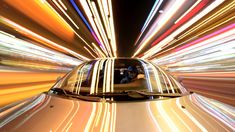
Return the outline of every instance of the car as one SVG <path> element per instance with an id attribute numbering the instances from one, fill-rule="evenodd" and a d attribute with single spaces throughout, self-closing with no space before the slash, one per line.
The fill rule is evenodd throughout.
<path id="1" fill-rule="evenodd" d="M 215 100 L 190 92 L 186 89 L 172 76 L 157 65 L 150 61 L 134 58 L 107 58 L 101 59 L 91 60 L 80 65 L 75 68 L 63 77 L 58 80 L 52 88 L 48 91 L 27 99 L 6 106 L 0 109 L 0 131 L 34 132 L 39 131 L 41 132 L 46 131 L 50 132 L 57 131 L 118 131 L 122 132 L 126 131 L 130 132 L 159 131 L 235 131 L 235 107 L 227 105 Z"/>

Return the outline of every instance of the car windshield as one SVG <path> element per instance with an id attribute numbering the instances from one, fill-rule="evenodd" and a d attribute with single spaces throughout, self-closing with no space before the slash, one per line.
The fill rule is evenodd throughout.
<path id="1" fill-rule="evenodd" d="M 72 71 L 53 87 L 60 88 L 74 95 L 95 95 L 109 93 L 120 93 L 126 91 L 139 91 L 147 93 L 164 94 L 164 95 L 171 94 L 179 94 L 181 95 L 187 92 L 175 79 L 159 67 L 151 62 L 145 61 L 138 59 L 102 59 L 90 61 L 80 65 Z"/>

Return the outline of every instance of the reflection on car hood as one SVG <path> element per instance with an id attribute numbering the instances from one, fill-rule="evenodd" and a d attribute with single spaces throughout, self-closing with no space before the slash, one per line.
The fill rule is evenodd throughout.
<path id="1" fill-rule="evenodd" d="M 92 102 L 82 101 L 75 99 L 69 99 L 43 94 L 22 102 L 13 106 L 10 106 L 0 109 L 1 114 L 0 117 L 0 131 L 41 131 L 97 131 L 176 131 L 218 131 L 226 130 L 229 131 L 235 131 L 234 121 L 235 117 L 234 118 L 235 112 L 234 107 L 226 105 L 210 99 L 194 94 L 186 96 L 164 100 L 141 101 L 137 102 L 118 102 L 114 103 L 100 102 Z"/>

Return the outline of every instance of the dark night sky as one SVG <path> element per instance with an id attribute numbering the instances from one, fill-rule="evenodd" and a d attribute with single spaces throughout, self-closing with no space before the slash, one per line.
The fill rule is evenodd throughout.
<path id="1" fill-rule="evenodd" d="M 134 44 L 147 17 L 150 12 L 155 0 L 114 0 L 113 3 L 113 11 L 115 28 L 117 45 L 118 51 L 118 56 L 123 57 L 127 57 L 132 55 L 134 50 L 135 49 Z"/>

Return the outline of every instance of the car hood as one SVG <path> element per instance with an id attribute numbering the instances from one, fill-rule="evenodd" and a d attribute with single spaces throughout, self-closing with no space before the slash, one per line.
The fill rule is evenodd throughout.
<path id="1" fill-rule="evenodd" d="M 103 102 L 91 102 L 74 99 L 69 99 L 45 94 L 41 94 L 30 99 L 1 108 L 0 123 L 0 131 L 35 131 L 104 131 L 160 131 L 220 131 L 224 130 L 231 131 L 235 131 L 234 120 L 235 111 L 233 107 L 196 94 L 193 94 L 177 98 L 173 98 L 164 100 L 159 100 L 127 102 L 117 102 L 113 103 Z"/>

